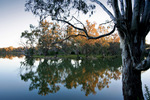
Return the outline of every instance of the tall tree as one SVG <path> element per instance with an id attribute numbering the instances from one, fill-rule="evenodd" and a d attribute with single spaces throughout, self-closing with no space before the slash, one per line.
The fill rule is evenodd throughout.
<path id="1" fill-rule="evenodd" d="M 27 31 L 27 30 L 23 32 L 22 31 L 21 38 L 25 38 L 26 39 L 26 43 L 24 45 L 26 49 L 25 51 L 25 55 L 30 57 L 31 56 L 34 54 L 34 45 L 35 45 L 37 41 L 38 35 L 39 30 L 36 28 L 38 27 L 36 27 L 31 24 L 30 25 L 30 32 Z"/>
<path id="2" fill-rule="evenodd" d="M 29 48 L 33 48 L 34 46 L 35 43 L 36 45 L 36 40 L 38 36 L 38 32 L 37 27 L 36 27 L 31 24 L 30 25 L 30 32 L 27 31 L 27 30 L 23 32 L 22 31 L 21 38 L 25 38 L 26 39 L 26 43 Z"/>
<path id="3" fill-rule="evenodd" d="M 114 14 L 107 9 L 101 2 L 100 0 L 47 0 L 29 0 L 26 4 L 26 6 L 27 10 L 31 10 L 35 15 L 39 15 L 41 19 L 45 18 L 45 17 L 49 16 L 53 19 L 64 22 L 70 25 L 75 28 L 84 32 L 86 37 L 89 39 L 97 39 L 112 34 L 115 30 L 117 28 L 119 36 L 120 36 L 122 52 L 122 61 L 123 71 L 122 75 L 123 91 L 124 99 L 127 100 L 142 100 L 144 99 L 142 91 L 141 75 L 141 71 L 146 70 L 150 68 L 150 55 L 149 53 L 145 60 L 144 58 L 145 48 L 145 38 L 148 33 L 149 33 L 150 29 L 150 0 L 134 0 L 134 2 L 131 0 L 108 0 L 108 2 L 112 7 Z M 70 23 L 66 18 L 70 16 L 73 13 L 70 11 L 76 11 L 71 9 L 75 9 L 79 12 L 82 11 L 85 15 L 89 12 L 93 13 L 93 9 L 97 6 L 94 5 L 96 4 L 102 8 L 110 17 L 113 21 L 114 22 L 114 26 L 113 30 L 109 33 L 104 35 L 96 36 L 98 37 L 93 37 L 89 35 L 87 30 L 84 26 L 85 25 L 75 18 L 72 19 L 74 19 L 81 24 L 83 28 L 78 27 L 75 25 Z"/>
<path id="4" fill-rule="evenodd" d="M 60 26 L 59 25 L 55 23 L 49 22 L 45 20 L 46 21 L 42 21 L 40 24 L 39 29 L 40 30 L 39 35 L 38 46 L 41 50 L 42 49 L 44 55 L 48 55 L 48 51 L 51 49 L 53 48 L 51 47 L 57 47 L 53 45 L 52 44 L 52 43 L 59 40 L 60 38 Z"/>

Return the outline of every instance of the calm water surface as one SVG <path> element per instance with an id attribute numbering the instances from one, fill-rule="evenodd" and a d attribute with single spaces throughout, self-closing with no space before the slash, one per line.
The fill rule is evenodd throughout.
<path id="1" fill-rule="evenodd" d="M 122 100 L 123 98 L 122 92 L 121 75 L 121 63 L 120 58 L 112 59 L 107 60 L 109 59 L 89 60 L 91 59 L 86 60 L 64 59 L 53 60 L 43 59 L 32 59 L 20 58 L 16 57 L 11 59 L 5 58 L 0 58 L 0 100 Z M 143 92 L 145 92 L 144 84 L 145 85 L 146 84 L 149 88 L 150 86 L 150 70 L 143 72 L 142 71 Z"/>

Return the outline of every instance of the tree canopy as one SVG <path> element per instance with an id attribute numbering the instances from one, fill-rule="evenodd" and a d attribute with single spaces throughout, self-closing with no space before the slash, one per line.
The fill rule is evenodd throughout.
<path id="1" fill-rule="evenodd" d="M 32 10 L 31 11 L 36 15 L 38 15 L 42 18 L 46 18 L 44 17 L 51 16 L 53 18 L 58 17 L 56 18 L 61 18 L 65 19 L 71 15 L 70 12 L 71 14 L 72 10 L 77 10 L 79 13 L 80 11 L 85 14 L 87 14 L 90 10 L 92 15 L 94 8 L 95 10 L 95 5 L 89 4 L 88 5 L 87 0 L 28 0 L 26 4 L 25 4 L 27 12 L 28 11 Z"/>

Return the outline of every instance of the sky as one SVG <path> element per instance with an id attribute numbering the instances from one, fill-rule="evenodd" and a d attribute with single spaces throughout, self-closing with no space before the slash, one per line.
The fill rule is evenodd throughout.
<path id="1" fill-rule="evenodd" d="M 26 31 L 24 30 L 29 30 L 29 25 L 32 24 L 36 26 L 38 25 L 39 17 L 35 17 L 31 12 L 25 12 L 25 4 L 26 0 L 0 0 L 0 48 L 12 46 L 14 47 L 18 47 L 21 46 L 20 43 L 21 39 L 20 37 L 22 32 Z M 97 11 L 96 12 L 97 15 L 92 16 L 89 20 L 92 22 L 95 21 L 95 22 L 100 24 L 101 23 L 106 21 L 104 20 L 109 20 L 109 16 L 107 16 L 107 14 L 101 10 Z M 78 20 L 88 19 L 88 16 L 83 16 Z M 150 38 L 150 34 L 149 35 L 147 38 L 147 41 L 149 43 L 150 43 L 150 39 L 149 40 L 148 38 Z M 101 0 L 104 1 L 106 0 Z M 100 9 L 102 8 L 97 8 Z M 102 13 L 99 13 L 100 12 Z"/>
<path id="2" fill-rule="evenodd" d="M 11 46 L 16 47 L 20 46 L 19 43 L 20 45 L 20 40 L 21 32 L 23 32 L 25 30 L 29 30 L 29 26 L 30 24 L 37 25 L 38 25 L 38 18 L 34 16 L 31 12 L 25 12 L 25 6 L 24 8 L 25 2 L 27 0 L 0 0 L 0 48 L 4 47 L 8 47 Z"/>

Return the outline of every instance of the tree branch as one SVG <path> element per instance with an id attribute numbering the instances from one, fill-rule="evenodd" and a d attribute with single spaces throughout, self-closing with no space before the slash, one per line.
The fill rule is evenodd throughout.
<path id="1" fill-rule="evenodd" d="M 140 0 L 133 0 L 135 1 L 134 4 L 133 13 L 131 27 L 132 27 L 132 31 L 137 31 L 139 27 L 140 17 Z"/>
<path id="2" fill-rule="evenodd" d="M 89 36 L 87 37 L 87 35 L 79 34 L 75 35 L 71 35 L 59 42 L 55 42 L 51 44 L 54 44 L 61 43 L 66 40 L 67 40 L 72 37 L 76 37 L 81 36 L 88 38 L 88 39 L 97 39 L 110 35 L 115 31 L 116 25 L 114 25 L 114 27 L 112 31 L 106 34 L 98 36 L 99 37 L 91 37 Z"/>
<path id="3" fill-rule="evenodd" d="M 104 23 L 98 24 L 100 25 L 104 25 L 112 22 L 113 20 L 109 21 L 108 21 Z"/>
<path id="4" fill-rule="evenodd" d="M 124 9 L 124 5 L 123 0 L 120 0 L 121 9 L 121 13 L 123 17 L 125 16 L 124 13 L 125 15 Z"/>
<path id="5" fill-rule="evenodd" d="M 144 16 L 143 15 L 144 13 L 145 1 L 146 0 L 141 0 L 140 9 L 140 15 Z"/>
<path id="6" fill-rule="evenodd" d="M 78 22 L 80 22 L 81 25 L 82 23 L 83 28 L 76 27 L 76 26 L 72 24 L 68 21 L 60 19 L 52 19 L 55 20 L 60 21 L 66 23 L 74 28 L 84 32 L 85 33 L 87 37 L 89 37 L 88 33 L 83 23 L 78 20 L 74 17 Z"/>
<path id="7" fill-rule="evenodd" d="M 100 7 L 104 8 L 103 9 L 110 17 L 114 22 L 116 25 L 116 19 L 113 15 L 101 2 L 97 0 L 91 0 L 89 1 L 97 3 Z"/>
<path id="8" fill-rule="evenodd" d="M 128 20 L 129 25 L 132 19 L 132 1 L 130 0 L 125 0 L 125 10 L 126 8 L 125 12 L 126 10 L 125 14 L 127 15 L 125 15 L 127 22 Z"/>
<path id="9" fill-rule="evenodd" d="M 150 52 L 148 56 L 148 57 L 140 63 L 134 67 L 136 70 L 143 71 L 148 70 L 150 67 Z"/>
<path id="10" fill-rule="evenodd" d="M 90 36 L 86 38 L 90 39 L 97 39 L 107 36 L 112 35 L 110 34 L 114 33 L 115 29 L 116 29 L 116 25 L 114 25 L 114 27 L 112 31 L 106 34 L 101 35 L 96 37 L 92 37 Z"/>
<path id="11" fill-rule="evenodd" d="M 140 28 L 141 30 L 145 30 L 145 33 L 142 35 L 146 36 L 150 30 L 150 5 L 149 7 L 150 3 L 150 0 L 146 0 L 144 4 L 145 5 L 144 10 L 142 17 L 141 23 L 140 24 Z"/>
<path id="12" fill-rule="evenodd" d="M 83 25 L 83 28 L 76 27 L 76 26 L 67 21 L 59 19 L 52 19 L 54 20 L 61 21 L 65 23 L 66 23 L 74 28 L 84 32 L 86 35 L 87 39 L 97 39 L 110 35 L 114 32 L 116 28 L 116 23 L 114 26 L 113 30 L 110 32 L 106 34 L 101 35 L 96 37 L 93 37 L 89 36 L 87 31 L 86 28 L 83 23 L 76 19 L 78 21 Z"/>
<path id="13" fill-rule="evenodd" d="M 122 19 L 120 18 L 121 16 L 118 5 L 118 0 L 112 0 L 112 6 L 114 11 L 115 17 L 118 19 Z"/>

